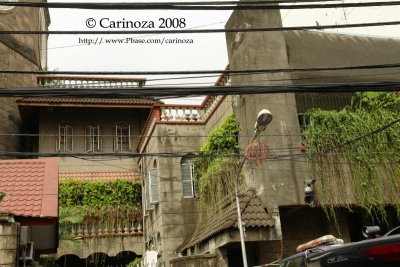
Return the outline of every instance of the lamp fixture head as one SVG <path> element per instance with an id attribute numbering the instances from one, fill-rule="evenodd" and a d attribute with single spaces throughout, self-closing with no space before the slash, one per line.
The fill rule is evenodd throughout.
<path id="1" fill-rule="evenodd" d="M 255 125 L 255 129 L 262 131 L 264 130 L 266 125 L 267 125 L 271 122 L 273 117 L 270 111 L 266 109 L 264 109 L 260 111 L 257 117 L 257 120 Z"/>

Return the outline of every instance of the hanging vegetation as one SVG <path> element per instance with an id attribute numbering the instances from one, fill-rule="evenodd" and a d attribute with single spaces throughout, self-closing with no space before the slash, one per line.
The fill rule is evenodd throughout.
<path id="1" fill-rule="evenodd" d="M 309 160 L 309 169 L 312 179 L 316 179 L 316 198 L 327 214 L 335 219 L 335 207 L 346 207 L 350 210 L 354 204 L 366 210 L 371 219 L 381 222 L 386 220 L 385 206 L 394 205 L 400 218 L 400 123 L 393 124 L 390 128 L 371 134 L 367 134 L 399 119 L 400 111 L 400 97 L 395 93 L 358 93 L 353 99 L 352 105 L 339 111 L 327 111 L 318 109 L 312 110 L 303 114 L 304 122 L 303 134 Z M 355 141 L 353 140 L 362 135 L 367 135 Z"/>
<path id="2" fill-rule="evenodd" d="M 60 182 L 59 187 L 59 203 L 60 207 L 76 207 L 89 216 L 96 216 L 118 214 L 135 214 L 140 215 L 141 211 L 141 183 L 129 180 L 121 180 L 119 179 L 111 181 L 85 181 L 69 179 Z"/>
<path id="3" fill-rule="evenodd" d="M 237 118 L 233 115 L 229 115 L 220 126 L 211 131 L 208 140 L 200 149 L 202 157 L 195 158 L 195 174 L 198 185 L 199 196 L 200 202 L 203 207 L 216 208 L 221 199 L 229 193 L 233 192 L 238 166 L 240 162 L 238 158 L 239 146 L 237 137 L 239 133 L 239 124 Z"/>

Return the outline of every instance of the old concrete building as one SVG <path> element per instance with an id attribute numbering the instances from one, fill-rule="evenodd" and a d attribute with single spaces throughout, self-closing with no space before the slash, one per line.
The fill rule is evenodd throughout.
<path id="1" fill-rule="evenodd" d="M 350 103 L 352 94 L 341 94 L 278 93 L 261 95 L 217 96 L 207 97 L 201 106 L 156 105 L 151 112 L 138 148 L 141 153 L 179 153 L 180 157 L 142 157 L 138 165 L 145 180 L 144 185 L 145 218 L 144 216 L 146 250 L 158 252 L 157 263 L 168 266 L 241 266 L 241 254 L 237 226 L 237 217 L 228 206 L 205 225 L 201 225 L 200 214 L 194 187 L 189 195 L 184 170 L 191 151 L 197 151 L 206 142 L 206 136 L 230 114 L 235 114 L 239 121 L 240 127 L 239 143 L 242 150 L 250 143 L 258 111 L 265 108 L 270 110 L 275 117 L 260 140 L 277 149 L 271 151 L 271 159 L 258 166 L 250 161 L 245 164 L 243 170 L 244 178 L 240 203 L 246 226 L 247 254 L 249 265 L 257 265 L 272 262 L 293 253 L 297 245 L 328 233 L 339 235 L 333 222 L 327 219 L 321 208 L 313 208 L 306 204 L 304 198 L 304 180 L 308 179 L 307 162 L 299 160 L 279 160 L 279 157 L 296 158 L 301 152 L 301 130 L 298 113 L 314 108 L 339 109 Z M 317 31 L 269 32 L 228 33 L 226 37 L 230 70 L 282 69 L 338 67 L 398 63 L 400 59 L 399 40 L 394 39 L 340 34 Z M 271 84 L 292 86 L 298 84 L 312 83 L 369 82 L 397 80 L 396 70 L 368 69 L 276 72 L 241 75 L 234 75 L 228 79 L 231 85 L 258 85 Z M 247 28 L 282 27 L 279 10 L 262 11 L 234 11 L 225 28 Z M 342 215 L 338 219 L 341 229 L 340 235 L 346 242 L 359 239 L 359 229 L 362 225 L 362 215 L 340 211 Z M 259 210 L 256 203 L 261 203 L 263 209 Z M 246 193 L 249 187 L 253 193 Z M 259 224 L 251 223 L 258 219 Z"/>
<path id="2" fill-rule="evenodd" d="M 0 37 L 0 69 L 5 70 L 38 71 L 46 68 L 47 64 L 47 35 L 20 35 L 2 34 Z M 49 13 L 47 8 L 16 7 L 9 6 L 0 6 L 0 30 L 47 30 L 50 23 Z M 0 98 L 0 118 L 2 122 L 0 127 L 2 134 L 13 134 L 21 132 L 21 125 L 20 116 L 14 98 Z M 0 81 L 0 87 L 13 87 L 36 86 L 37 83 L 35 75 L 16 74 L 1 74 Z M 17 137 L 3 135 L 0 138 L 0 151 L 21 151 L 21 140 Z"/>
<path id="3" fill-rule="evenodd" d="M 149 98 L 122 98 L 118 99 L 102 98 L 63 98 L 48 97 L 44 98 L 24 98 L 17 101 L 23 124 L 27 132 L 31 134 L 27 143 L 32 145 L 26 148 L 28 152 L 39 153 L 38 157 L 45 157 L 49 154 L 59 156 L 59 181 L 70 179 L 75 181 L 106 182 L 111 182 L 118 179 L 140 182 L 137 159 L 134 155 L 147 118 L 154 105 L 163 102 Z M 143 254 L 143 245 L 141 209 L 135 216 L 121 219 L 115 215 L 108 215 L 107 219 L 101 218 L 85 218 L 83 222 L 73 225 L 73 235 L 83 239 L 82 247 L 73 248 L 61 243 L 57 253 L 57 258 L 80 259 L 103 257 L 108 259 L 112 257 L 124 257 L 121 253 L 132 253 L 132 259 Z M 122 84 L 133 87 L 142 87 L 145 83 L 146 79 L 121 78 L 53 76 L 38 76 L 38 83 L 42 86 L 51 86 L 55 89 L 65 87 L 83 88 L 88 87 L 103 87 L 116 88 Z"/>

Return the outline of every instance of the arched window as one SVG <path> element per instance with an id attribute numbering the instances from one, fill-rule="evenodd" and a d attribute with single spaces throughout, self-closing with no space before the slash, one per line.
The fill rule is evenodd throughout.
<path id="1" fill-rule="evenodd" d="M 182 158 L 181 163 L 182 184 L 183 190 L 183 197 L 186 198 L 190 198 L 195 197 L 195 193 L 194 174 L 194 162 L 192 157 L 187 156 Z"/>
<path id="2" fill-rule="evenodd" d="M 86 127 L 85 132 L 85 151 L 88 152 L 100 152 L 102 149 L 102 133 L 100 125 L 92 124 Z"/>
<path id="3" fill-rule="evenodd" d="M 122 122 L 119 122 L 114 125 L 114 151 L 118 151 L 121 152 L 125 151 L 129 151 L 131 150 L 130 131 L 130 125 L 126 123 Z"/>
<path id="4" fill-rule="evenodd" d="M 59 124 L 58 131 L 58 135 L 56 145 L 56 150 L 59 152 L 72 152 L 73 150 L 73 127 L 67 122 L 62 122 Z"/>

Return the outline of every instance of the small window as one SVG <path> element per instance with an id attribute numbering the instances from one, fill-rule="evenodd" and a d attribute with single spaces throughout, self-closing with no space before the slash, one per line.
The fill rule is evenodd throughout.
<path id="1" fill-rule="evenodd" d="M 182 158 L 181 163 L 182 182 L 183 192 L 183 197 L 186 198 L 190 198 L 195 197 L 195 193 L 194 174 L 194 162 L 192 158 L 191 158 L 185 157 L 187 158 Z"/>
<path id="2" fill-rule="evenodd" d="M 73 144 L 73 127 L 66 122 L 61 122 L 59 125 L 59 131 L 57 140 L 56 145 L 56 150 L 59 152 L 72 152 Z"/>
<path id="3" fill-rule="evenodd" d="M 85 134 L 85 148 L 86 152 L 99 152 L 102 150 L 102 146 L 101 127 L 98 125 L 90 125 L 86 127 Z"/>
<path id="4" fill-rule="evenodd" d="M 129 151 L 131 150 L 130 133 L 130 125 L 129 125 L 125 123 L 117 123 L 114 127 L 115 136 L 114 137 L 114 151 L 118 151 L 121 152 L 125 151 Z"/>

